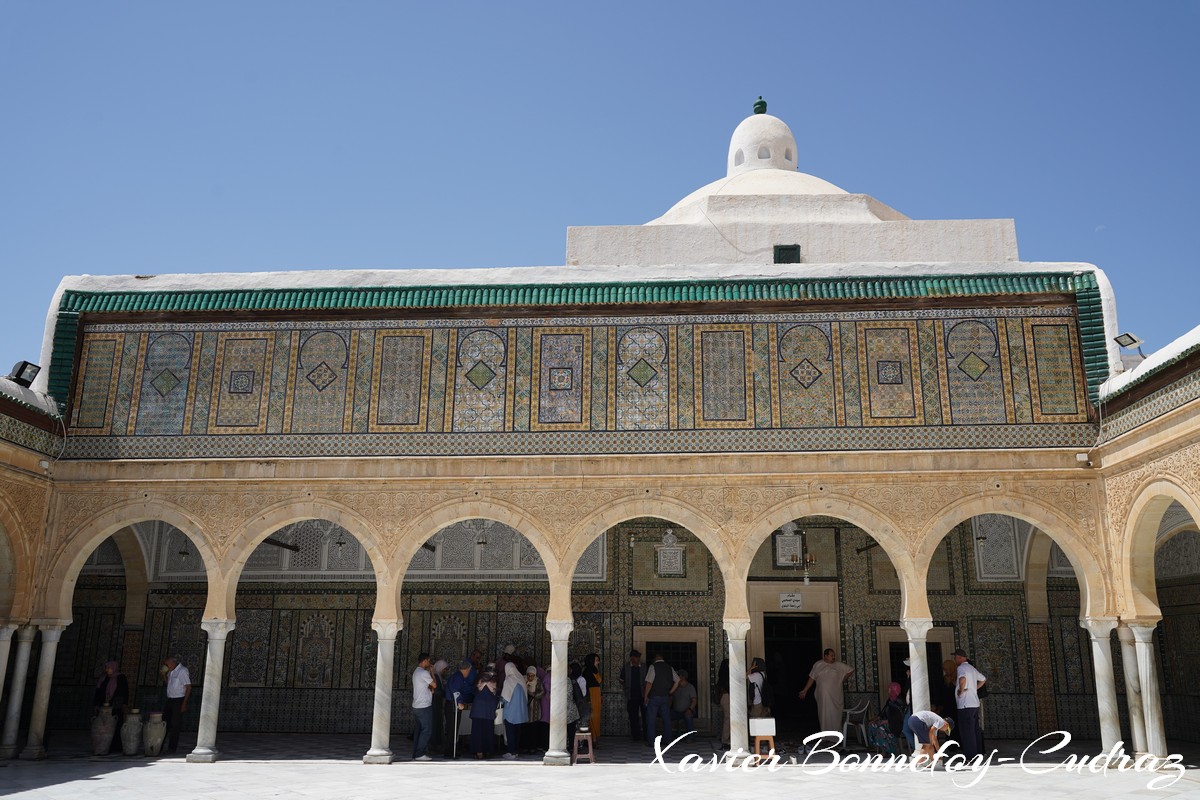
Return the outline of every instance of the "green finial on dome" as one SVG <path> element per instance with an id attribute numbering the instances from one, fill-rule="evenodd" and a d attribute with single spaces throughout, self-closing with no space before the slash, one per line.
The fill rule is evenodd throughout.
<path id="1" fill-rule="evenodd" d="M 767 110 L 767 103 L 760 95 L 758 99 L 754 104 L 753 108 L 755 114 L 765 114 Z"/>

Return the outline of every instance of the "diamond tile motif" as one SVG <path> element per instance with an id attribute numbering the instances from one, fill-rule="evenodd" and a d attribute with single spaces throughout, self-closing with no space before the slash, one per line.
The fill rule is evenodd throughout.
<path id="1" fill-rule="evenodd" d="M 805 358 L 792 369 L 789 374 L 805 389 L 809 388 L 823 375 L 822 371 L 813 364 L 809 359 Z"/>
<path id="2" fill-rule="evenodd" d="M 182 382 L 170 369 L 163 369 L 151 382 L 152 386 L 161 397 L 165 397 Z"/>
<path id="3" fill-rule="evenodd" d="M 877 362 L 877 382 L 882 385 L 897 385 L 903 383 L 903 376 L 902 363 L 898 361 L 884 361 L 882 360 Z"/>
<path id="4" fill-rule="evenodd" d="M 659 372 L 644 359 L 639 359 L 626 373 L 629 378 L 643 388 L 655 378 Z"/>
<path id="5" fill-rule="evenodd" d="M 253 393 L 254 387 L 255 371 L 233 371 L 230 373 L 229 386 L 229 394 L 249 394 Z"/>
<path id="6" fill-rule="evenodd" d="M 975 353 L 971 351 L 958 365 L 958 369 L 973 381 L 978 381 L 989 368 L 989 365 Z"/>
<path id="7" fill-rule="evenodd" d="M 307 380 L 316 388 L 318 392 L 322 391 L 337 379 L 337 373 L 325 362 L 323 361 L 306 375 Z"/>
<path id="8" fill-rule="evenodd" d="M 559 391 L 568 391 L 572 389 L 573 385 L 573 370 L 570 368 L 549 368 L 549 389 Z"/>
<path id="9" fill-rule="evenodd" d="M 478 389 L 483 389 L 495 378 L 496 374 L 494 370 L 480 360 L 466 373 L 467 379 Z"/>

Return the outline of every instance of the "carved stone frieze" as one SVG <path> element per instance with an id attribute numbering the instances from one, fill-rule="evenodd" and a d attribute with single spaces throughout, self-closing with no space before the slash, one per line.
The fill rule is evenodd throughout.
<path id="1" fill-rule="evenodd" d="M 395 491 L 391 492 L 369 491 L 338 491 L 322 497 L 352 509 L 376 529 L 382 538 L 380 548 L 385 558 L 389 560 L 393 557 L 401 539 L 400 532 L 406 530 L 413 520 L 448 501 L 462 497 L 461 493 L 429 491 Z"/>
<path id="2" fill-rule="evenodd" d="M 1131 508 L 1143 486 L 1156 479 L 1170 479 L 1179 484 L 1192 497 L 1200 499 L 1200 444 L 1194 444 L 1179 449 L 1159 458 L 1146 460 L 1119 474 L 1104 479 L 1108 524 L 1110 529 L 1119 534 L 1126 529 Z"/>
<path id="3" fill-rule="evenodd" d="M 13 533 L 35 534 L 41 531 L 49 498 L 48 486 L 39 486 L 17 480 L 0 480 L 0 496 L 3 496 L 14 512 L 23 531 Z"/>
<path id="4" fill-rule="evenodd" d="M 295 492 L 279 492 L 250 490 L 240 491 L 224 491 L 219 487 L 210 487 L 200 491 L 191 491 L 159 495 L 153 497 L 181 507 L 198 520 L 201 526 L 199 533 L 205 537 L 218 560 L 222 559 L 245 527 L 248 521 L 268 508 L 285 502 L 290 499 L 299 501 L 307 498 L 297 496 Z"/>
<path id="5" fill-rule="evenodd" d="M 571 543 L 563 534 L 577 526 L 579 522 L 605 506 L 623 498 L 636 496 L 637 492 L 627 489 L 598 489 L 505 490 L 490 492 L 489 496 L 516 506 L 535 517 L 550 538 L 550 545 L 557 558 L 562 560 Z"/>

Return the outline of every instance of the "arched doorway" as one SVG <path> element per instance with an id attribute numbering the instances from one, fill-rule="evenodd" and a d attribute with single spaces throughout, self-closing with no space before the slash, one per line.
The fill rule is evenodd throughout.
<path id="1" fill-rule="evenodd" d="M 287 523 L 262 539 L 247 558 L 237 578 L 236 627 L 229 635 L 220 720 L 220 731 L 300 733 L 362 733 L 370 730 L 375 681 L 376 654 L 371 622 L 376 603 L 376 580 L 371 558 L 352 531 L 325 518 L 309 518 Z"/>
<path id="2" fill-rule="evenodd" d="M 515 527 L 491 518 L 477 517 L 446 523 L 417 548 L 405 570 L 400 601 L 404 627 L 397 641 L 396 680 L 393 709 L 393 730 L 409 733 L 414 731 L 412 686 L 419 654 L 427 652 L 443 688 L 463 660 L 471 660 L 477 675 L 493 664 L 502 673 L 502 660 L 514 661 L 522 675 L 529 665 L 543 670 L 549 666 L 551 649 L 546 626 L 550 584 L 542 554 L 533 542 Z M 434 696 L 433 732 L 426 753 L 435 757 L 455 753 L 453 701 L 438 691 Z M 545 751 L 549 714 L 544 725 L 524 727 L 518 750 L 529 753 Z M 411 746 L 406 744 L 394 749 L 396 760 L 408 760 Z M 468 743 L 460 740 L 457 754 L 466 756 Z"/>
<path id="3" fill-rule="evenodd" d="M 645 738 L 645 717 L 629 710 L 629 695 L 640 696 L 643 687 L 622 685 L 623 670 L 635 649 L 641 653 L 642 675 L 658 655 L 692 686 L 696 697 L 691 719 L 697 733 L 679 747 L 681 752 L 697 747 L 709 748 L 713 725 L 712 687 L 724 649 L 722 622 L 725 590 L 720 566 L 704 541 L 686 526 L 668 518 L 656 516 L 635 516 L 615 522 L 590 542 L 577 563 L 571 586 L 572 630 L 569 647 L 570 658 L 583 665 L 587 655 L 600 656 L 599 720 L 592 720 L 592 734 L 609 743 L 636 741 L 640 747 Z M 685 689 L 677 698 L 680 708 L 690 703 L 691 692 Z M 676 736 L 683 731 L 685 722 L 675 721 Z M 655 735 L 666 735 L 658 723 Z"/>

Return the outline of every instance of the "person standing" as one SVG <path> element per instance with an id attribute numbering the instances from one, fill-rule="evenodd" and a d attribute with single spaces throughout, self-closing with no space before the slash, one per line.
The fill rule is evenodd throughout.
<path id="1" fill-rule="evenodd" d="M 586 656 L 583 663 L 583 674 L 592 711 L 590 726 L 593 736 L 593 745 L 598 745 L 600 740 L 602 728 L 602 683 L 600 659 L 599 654 L 591 653 Z"/>
<path id="2" fill-rule="evenodd" d="M 721 717 L 721 742 L 722 750 L 730 750 L 731 740 L 730 713 L 730 683 L 729 660 L 727 658 L 722 660 L 718 670 L 717 687 L 719 698 L 719 705 Z"/>
<path id="3" fill-rule="evenodd" d="M 494 723 L 495 713 L 499 700 L 494 673 L 484 670 L 476 682 L 474 699 L 470 710 L 471 726 L 471 746 L 476 760 L 482 760 L 490 757 L 494 748 Z"/>
<path id="4" fill-rule="evenodd" d="M 822 660 L 815 663 L 804 687 L 799 694 L 800 699 L 804 700 L 808 692 L 815 684 L 819 719 L 822 731 L 840 731 L 843 710 L 844 684 L 855 671 L 849 665 L 836 659 L 836 652 L 831 648 L 827 648 L 823 654 Z"/>
<path id="5" fill-rule="evenodd" d="M 446 718 L 443 754 L 448 758 L 456 758 L 457 746 L 462 730 L 461 719 L 464 715 L 469 717 L 469 710 L 474 698 L 475 676 L 472 662 L 464 659 L 460 662 L 457 670 L 451 673 L 446 683 L 445 694 Z"/>
<path id="6" fill-rule="evenodd" d="M 433 760 L 426 752 L 432 733 L 433 725 L 433 696 L 439 683 L 431 671 L 431 659 L 429 653 L 421 652 L 418 656 L 418 662 L 412 676 L 414 735 L 413 760 L 424 762 Z"/>
<path id="7" fill-rule="evenodd" d="M 629 656 L 629 663 L 623 667 L 619 678 L 625 695 L 631 740 L 636 741 L 641 739 L 644 733 L 643 710 L 643 686 L 645 669 L 641 665 L 641 653 L 636 649 L 631 649 Z"/>
<path id="8" fill-rule="evenodd" d="M 166 754 L 173 754 L 177 751 L 182 725 L 182 716 L 186 711 L 192 688 L 190 674 L 187 668 L 181 664 L 177 657 L 167 657 L 164 662 L 164 682 L 166 689 L 166 706 L 164 710 L 164 719 L 167 729 Z"/>
<path id="9" fill-rule="evenodd" d="M 751 662 L 751 668 L 747 676 L 748 692 L 747 700 L 749 707 L 748 717 L 753 718 L 763 718 L 770 712 L 769 706 L 764 700 L 764 688 L 767 677 L 765 671 L 765 661 L 759 657 L 754 657 Z"/>
<path id="10" fill-rule="evenodd" d="M 963 750 L 963 755 L 969 760 L 980 754 L 982 747 L 979 725 L 980 702 L 977 690 L 986 683 L 987 678 L 971 664 L 964 650 L 960 649 L 954 650 L 953 657 L 957 666 L 956 702 L 958 713 L 958 738 Z"/>
<path id="11" fill-rule="evenodd" d="M 528 698 L 525 689 L 525 683 L 516 664 L 512 661 L 508 661 L 505 666 L 506 674 L 502 691 L 503 705 L 502 717 L 504 726 L 507 752 L 502 755 L 505 760 L 515 760 L 519 756 L 522 726 L 529 721 Z"/>
<path id="12" fill-rule="evenodd" d="M 93 695 L 93 716 L 99 715 L 102 706 L 109 705 L 117 733 L 113 738 L 109 752 L 117 752 L 121 750 L 120 731 L 123 724 L 129 695 L 127 678 L 120 672 L 119 663 L 115 660 L 106 662 L 103 673 L 98 680 Z"/>
<path id="13" fill-rule="evenodd" d="M 643 685 L 646 733 L 646 747 L 653 747 L 656 718 L 661 718 L 663 725 L 663 736 L 669 737 L 671 730 L 670 705 L 671 697 L 679 685 L 678 675 L 665 661 L 661 654 L 656 654 L 654 661 L 648 670 Z"/>

